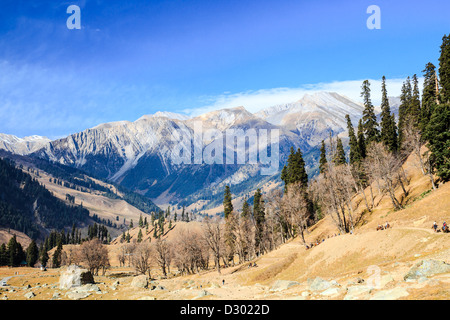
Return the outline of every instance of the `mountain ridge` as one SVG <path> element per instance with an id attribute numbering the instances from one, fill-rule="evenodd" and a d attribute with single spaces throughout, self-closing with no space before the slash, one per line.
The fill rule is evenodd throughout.
<path id="1" fill-rule="evenodd" d="M 218 142 L 217 137 L 200 136 L 195 131 L 195 123 L 201 122 L 203 130 L 213 129 L 224 135 L 227 130 L 267 129 L 278 129 L 280 133 L 280 154 L 278 172 L 286 161 L 291 147 L 300 148 L 305 155 L 313 151 L 306 166 L 310 174 L 314 174 L 314 160 L 317 156 L 320 141 L 328 138 L 330 132 L 334 135 L 346 132 L 345 114 L 349 114 L 355 126 L 363 110 L 363 106 L 345 97 L 333 92 L 321 92 L 313 94 L 308 94 L 295 102 L 271 107 L 252 114 L 242 106 L 212 111 L 195 117 L 190 117 L 170 112 L 157 112 L 152 115 L 145 115 L 134 121 L 119 121 L 101 124 L 63 138 L 44 142 L 42 147 L 26 151 L 30 155 L 78 168 L 123 185 L 128 188 L 152 199 L 156 199 L 162 194 L 168 195 L 168 201 L 180 201 L 194 194 L 209 194 L 212 188 L 216 197 L 220 197 L 220 187 L 227 183 L 243 184 L 246 180 L 263 181 L 267 181 L 267 177 L 257 178 L 261 165 L 239 164 L 188 165 L 176 163 L 172 150 L 176 144 L 171 137 L 180 129 L 191 136 L 191 140 L 183 142 L 186 149 L 192 148 L 192 140 L 201 143 L 203 153 L 206 149 L 210 149 Z M 248 149 L 238 150 L 237 153 L 248 154 Z M 10 146 L 8 151 L 15 152 L 14 148 Z M 226 154 L 226 145 L 222 151 Z M 5 147 L 0 144 L 0 149 Z"/>

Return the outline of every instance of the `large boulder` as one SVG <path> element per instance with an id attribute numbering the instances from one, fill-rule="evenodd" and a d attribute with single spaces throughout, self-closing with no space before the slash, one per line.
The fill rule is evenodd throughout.
<path id="1" fill-rule="evenodd" d="M 301 284 L 295 281 L 283 280 L 278 280 L 276 281 L 275 281 L 271 288 L 272 291 L 280 291 L 288 289 L 294 286 Z"/>
<path id="2" fill-rule="evenodd" d="M 442 273 L 446 273 L 450 272 L 450 264 L 448 264 L 443 261 L 439 261 L 430 259 L 431 260 L 423 260 L 412 267 L 404 277 L 404 281 L 411 280 L 416 280 L 420 278 L 431 276 Z"/>
<path id="3" fill-rule="evenodd" d="M 134 277 L 131 283 L 131 286 L 137 288 L 148 288 L 148 276 L 145 275 L 142 275 Z"/>
<path id="4" fill-rule="evenodd" d="M 86 269 L 82 269 L 75 265 L 71 265 L 65 270 L 61 274 L 59 283 L 61 289 L 68 289 L 81 286 L 87 284 L 94 284 L 95 282 L 92 273 Z"/>
<path id="5" fill-rule="evenodd" d="M 317 277 L 314 279 L 308 279 L 308 284 L 310 288 L 310 290 L 315 291 L 322 291 L 328 289 L 334 285 L 328 281 L 321 279 L 323 278 Z"/>

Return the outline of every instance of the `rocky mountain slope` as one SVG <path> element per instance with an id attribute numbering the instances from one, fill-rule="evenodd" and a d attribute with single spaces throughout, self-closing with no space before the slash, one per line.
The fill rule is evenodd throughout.
<path id="1" fill-rule="evenodd" d="M 32 136 L 21 138 L 11 135 L 0 133 L 0 149 L 8 151 L 16 154 L 23 155 L 29 154 L 34 152 L 40 149 L 52 141 L 46 137 L 36 136 Z"/>
<path id="2" fill-rule="evenodd" d="M 346 130 L 345 115 L 349 113 L 355 125 L 364 107 L 336 93 L 323 92 L 305 96 L 297 102 L 272 107 L 254 114 L 250 113 L 243 107 L 213 111 L 193 118 L 168 112 L 158 112 L 153 115 L 146 115 L 133 122 L 125 121 L 101 124 L 97 126 L 55 141 L 40 140 L 27 149 L 20 147 L 23 143 L 18 140 L 14 149 L 10 144 L 0 144 L 0 148 L 21 154 L 27 153 L 37 157 L 79 168 L 100 177 L 119 183 L 152 199 L 159 204 L 183 202 L 188 205 L 202 199 L 208 199 L 213 202 L 219 201 L 225 184 L 233 184 L 235 192 L 245 193 L 278 179 L 279 173 L 287 158 L 290 147 L 301 148 L 305 158 L 309 174 L 313 175 L 316 169 L 320 141 L 327 138 L 330 131 L 336 135 Z M 275 169 L 271 175 L 262 175 L 260 170 L 268 165 L 252 164 L 246 159 L 244 164 L 206 163 L 205 156 L 214 154 L 214 159 L 221 158 L 226 163 L 227 143 L 221 143 L 228 129 L 245 132 L 252 129 L 258 134 L 260 129 L 270 130 L 278 129 L 280 134 L 279 147 L 279 162 L 274 164 Z M 191 159 L 193 164 L 182 164 L 182 155 L 174 151 L 180 141 L 185 150 L 191 150 Z M 236 155 L 248 155 L 249 150 L 256 150 L 256 143 L 247 143 L 249 145 L 237 147 Z M 200 163 L 194 160 L 194 142 L 200 146 L 203 161 Z M 177 134 L 181 129 L 186 139 L 176 140 Z M 199 122 L 202 126 L 203 134 L 198 133 Z"/>

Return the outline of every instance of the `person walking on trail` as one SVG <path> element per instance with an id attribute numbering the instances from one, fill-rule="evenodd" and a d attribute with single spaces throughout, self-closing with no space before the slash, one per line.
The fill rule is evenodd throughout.
<path id="1" fill-rule="evenodd" d="M 436 233 L 437 231 L 438 226 L 436 222 L 436 221 L 434 221 L 433 225 L 432 229 L 433 228 Z"/>

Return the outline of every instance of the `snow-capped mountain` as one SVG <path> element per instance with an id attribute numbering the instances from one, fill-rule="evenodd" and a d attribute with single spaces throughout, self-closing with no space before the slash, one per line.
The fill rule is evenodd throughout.
<path id="1" fill-rule="evenodd" d="M 17 137 L 17 136 L 0 133 L 0 148 L 9 152 L 21 155 L 25 155 L 36 151 L 40 149 L 50 142 L 51 140 L 45 137 L 35 135 L 27 137 L 21 138 Z"/>
<path id="2" fill-rule="evenodd" d="M 260 174 L 260 164 L 225 164 L 215 163 L 181 164 L 182 154 L 173 151 L 182 146 L 183 150 L 193 150 L 192 142 L 199 146 L 204 154 L 206 150 L 215 149 L 211 154 L 223 158 L 230 146 L 221 143 L 226 131 L 239 130 L 245 132 L 250 129 L 278 129 L 280 134 L 279 145 L 279 171 L 284 165 L 291 147 L 300 148 L 306 157 L 307 164 L 312 167 L 321 140 L 327 138 L 330 132 L 337 134 L 346 130 L 345 114 L 349 114 L 355 126 L 362 113 L 363 107 L 336 93 L 321 92 L 311 95 L 306 95 L 299 101 L 269 108 L 253 114 L 242 107 L 213 111 L 193 118 L 184 115 L 168 112 L 158 112 L 152 115 L 143 116 L 134 122 L 123 121 L 101 124 L 97 126 L 55 141 L 25 138 L 12 144 L 3 142 L 6 138 L 0 139 L 0 148 L 16 153 L 29 154 L 82 169 L 95 175 L 112 180 L 162 203 L 173 200 L 179 201 L 188 197 L 212 197 L 216 194 L 222 194 L 224 183 L 231 183 L 243 190 L 254 190 L 255 186 L 271 178 Z M 236 154 L 248 155 L 248 151 L 259 147 L 250 141 L 246 146 L 238 148 Z M 187 138 L 180 140 L 175 139 L 180 129 Z M 208 130 L 221 134 L 217 136 L 205 134 Z M 32 140 L 36 144 L 24 143 L 25 139 Z M 197 131 L 200 122 L 203 133 Z M 279 180 L 279 174 L 275 174 L 275 180 Z"/>
<path id="3" fill-rule="evenodd" d="M 299 101 L 292 103 L 274 106 L 256 113 L 256 115 L 269 122 L 283 127 L 293 132 L 296 132 L 300 138 L 311 146 L 315 146 L 328 137 L 330 130 L 334 133 L 337 134 L 346 130 L 346 124 L 345 115 L 349 114 L 353 124 L 356 125 L 358 120 L 361 116 L 364 107 L 339 94 L 331 92 L 320 92 L 311 95 L 307 94 Z"/>

